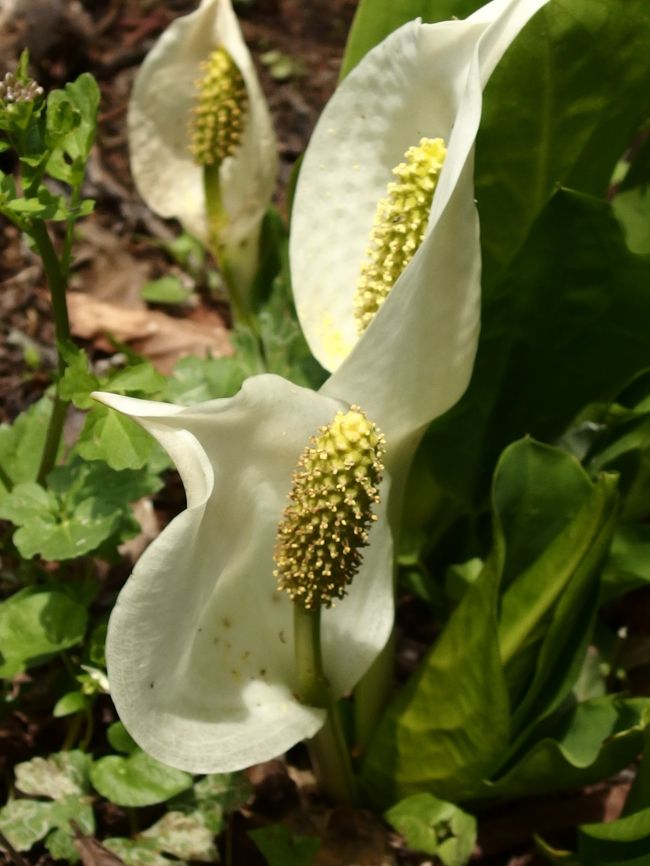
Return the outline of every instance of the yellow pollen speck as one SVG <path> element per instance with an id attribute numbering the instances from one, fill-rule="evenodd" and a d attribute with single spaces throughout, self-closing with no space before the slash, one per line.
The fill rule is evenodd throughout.
<path id="1" fill-rule="evenodd" d="M 190 124 L 190 150 L 197 164 L 204 166 L 219 165 L 227 156 L 231 156 L 240 144 L 245 124 L 248 105 L 246 86 L 240 71 L 224 47 L 219 47 L 210 54 L 206 61 L 201 64 L 202 77 L 196 84 L 198 93 Z"/>
<path id="2" fill-rule="evenodd" d="M 375 518 L 371 508 L 379 501 L 378 487 L 381 479 L 385 440 L 375 424 L 355 405 L 347 412 L 339 411 L 332 422 L 314 435 L 299 459 L 289 497 L 290 501 L 279 524 L 274 555 L 277 567 L 274 573 L 278 581 L 278 588 L 287 592 L 293 600 L 308 609 L 321 605 L 330 607 L 335 599 L 342 598 L 361 564 L 361 549 L 368 543 L 368 528 Z"/>
<path id="3" fill-rule="evenodd" d="M 405 161 L 392 170 L 396 180 L 388 184 L 387 195 L 378 202 L 368 247 L 357 285 L 354 309 L 358 332 L 363 333 L 392 288 L 398 277 L 409 263 L 420 245 L 424 236 L 435 191 L 446 154 L 446 148 L 443 139 L 422 138 L 419 144 L 408 149 L 405 155 Z"/>

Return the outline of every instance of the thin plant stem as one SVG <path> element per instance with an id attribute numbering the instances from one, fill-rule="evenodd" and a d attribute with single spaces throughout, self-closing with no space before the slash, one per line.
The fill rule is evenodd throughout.
<path id="1" fill-rule="evenodd" d="M 64 242 L 60 260 L 61 271 L 67 284 L 72 258 L 72 247 L 74 236 L 74 230 L 76 223 L 76 217 L 70 217 L 67 221 Z M 70 210 L 73 212 L 78 208 L 81 196 L 81 191 L 78 186 L 72 190 L 69 206 Z"/>
<path id="2" fill-rule="evenodd" d="M 338 707 L 324 672 L 321 645 L 321 612 L 320 607 L 308 611 L 299 604 L 294 604 L 294 633 L 299 698 L 306 704 L 324 709 L 326 713 L 325 724 L 307 744 L 318 779 L 324 792 L 336 802 L 354 804 L 357 799 L 356 782 L 351 765 L 348 747 L 342 727 Z"/>
<path id="3" fill-rule="evenodd" d="M 72 716 L 69 720 L 65 739 L 62 747 L 62 751 L 70 751 L 76 744 L 80 734 L 82 724 L 84 719 L 84 715 L 83 711 L 79 711 Z"/>
<path id="4" fill-rule="evenodd" d="M 36 245 L 42 260 L 50 291 L 55 329 L 55 334 L 57 346 L 70 337 L 70 331 L 66 297 L 67 281 L 45 225 L 39 222 L 34 222 L 29 231 Z M 38 472 L 37 479 L 42 484 L 55 463 L 61 440 L 68 404 L 60 395 L 60 380 L 67 366 L 58 348 L 58 378 L 55 387 L 55 395 Z"/>
<path id="5" fill-rule="evenodd" d="M 389 639 L 371 666 L 356 686 L 354 694 L 355 746 L 355 753 L 363 753 L 367 747 L 372 735 L 377 728 L 378 722 L 391 694 L 394 674 L 396 643 L 396 632 L 394 626 Z"/>
<path id="6" fill-rule="evenodd" d="M 80 743 L 80 747 L 83 751 L 87 751 L 90 745 L 94 732 L 94 719 L 92 703 L 89 702 L 86 706 L 84 711 L 86 724 L 85 732 L 83 738 Z"/>
<path id="7" fill-rule="evenodd" d="M 219 166 L 204 166 L 204 186 L 210 249 L 218 264 L 227 287 L 230 304 L 235 321 L 249 330 L 254 338 L 262 369 L 267 369 L 257 321 L 248 301 L 250 286 L 242 284 L 242 280 L 227 246 L 223 242 L 223 235 L 228 219 L 224 209 L 220 191 Z"/>

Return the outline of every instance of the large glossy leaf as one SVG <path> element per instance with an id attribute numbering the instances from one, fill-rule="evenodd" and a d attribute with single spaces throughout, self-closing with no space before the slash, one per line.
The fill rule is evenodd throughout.
<path id="1" fill-rule="evenodd" d="M 455 802 L 474 796 L 485 780 L 517 762 L 536 743 L 524 734 L 563 703 L 580 672 L 592 630 L 597 601 L 598 567 L 606 553 L 617 511 L 616 479 L 604 474 L 593 482 L 574 458 L 557 449 L 524 438 L 505 450 L 495 473 L 493 489 L 494 543 L 487 565 L 467 591 L 417 673 L 387 711 L 371 744 L 362 770 L 369 795 L 381 803 L 424 791 Z M 501 587 L 505 590 L 496 609 Z"/>
<path id="2" fill-rule="evenodd" d="M 493 493 L 496 532 L 501 533 L 505 550 L 505 589 L 501 602 L 499 621 L 500 648 L 513 704 L 512 735 L 516 736 L 529 724 L 553 711 L 569 693 L 582 665 L 590 637 L 597 604 L 598 567 L 607 552 L 617 512 L 616 477 L 603 475 L 593 483 L 577 461 L 560 450 L 526 439 L 512 445 L 504 453 L 495 474 Z"/>
<path id="3" fill-rule="evenodd" d="M 609 695 L 582 703 L 569 713 L 560 717 L 554 726 L 541 731 L 537 741 L 515 766 L 493 781 L 485 784 L 474 793 L 474 797 L 508 799 L 586 785 L 614 774 L 632 761 L 641 749 L 643 742 L 643 731 L 648 721 L 648 699 L 621 700 L 615 696 Z"/>
<path id="4" fill-rule="evenodd" d="M 502 560 L 498 549 L 452 615 L 440 637 L 426 657 L 419 669 L 386 712 L 370 745 L 362 771 L 363 781 L 370 798 L 383 806 L 417 792 L 430 792 L 441 798 L 455 802 L 468 796 L 480 781 L 495 770 L 507 745 L 509 732 L 509 711 L 507 690 L 501 666 L 497 636 L 496 607 Z"/>
<path id="5" fill-rule="evenodd" d="M 601 603 L 611 600 L 637 588 L 650 584 L 650 527 L 644 524 L 631 524 L 623 523 L 618 526 L 613 539 L 603 576 L 601 587 Z"/>
<path id="6" fill-rule="evenodd" d="M 436 479 L 459 499 L 476 503 L 484 499 L 495 459 L 506 444 L 528 432 L 541 440 L 556 437 L 584 406 L 596 400 L 609 398 L 638 370 L 650 364 L 650 341 L 646 338 L 650 316 L 650 263 L 629 253 L 619 226 L 606 203 L 563 189 L 555 195 L 537 221 L 527 241 L 497 286 L 485 294 L 482 333 L 472 382 L 459 404 L 432 425 L 425 442 Z"/>
<path id="7" fill-rule="evenodd" d="M 509 262 L 523 243 L 532 224 L 559 183 L 595 195 L 604 195 L 616 163 L 630 142 L 640 120 L 646 117 L 650 106 L 650 67 L 644 45 L 650 37 L 650 6 L 643 0 L 552 0 L 529 24 L 498 66 L 487 88 L 480 134 L 477 141 L 476 191 L 482 225 L 484 269 L 490 282 L 499 268 Z"/>
<path id="8" fill-rule="evenodd" d="M 604 823 L 583 825 L 579 828 L 578 841 L 578 855 L 583 866 L 621 866 L 628 863 L 641 865 L 648 862 L 650 855 L 650 807 L 609 823 Z"/>

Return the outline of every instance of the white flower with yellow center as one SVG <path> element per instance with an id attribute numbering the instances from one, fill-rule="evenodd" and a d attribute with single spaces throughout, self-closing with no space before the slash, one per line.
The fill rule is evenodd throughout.
<path id="1" fill-rule="evenodd" d="M 165 763 L 196 772 L 229 772 L 275 756 L 300 740 L 315 736 L 326 720 L 324 704 L 304 698 L 310 670 L 297 670 L 293 644 L 299 637 L 295 610 L 321 611 L 320 633 L 325 674 L 334 698 L 352 690 L 384 648 L 393 624 L 393 537 L 387 511 L 395 518 L 410 456 L 423 426 L 459 400 L 469 379 L 478 340 L 480 253 L 472 180 L 472 150 L 480 116 L 482 87 L 507 46 L 544 0 L 495 0 L 467 20 L 431 25 L 408 23 L 369 53 L 342 84 L 325 111 L 305 157 L 294 210 L 291 246 L 294 284 L 301 320 L 315 355 L 334 373 L 318 394 L 274 376 L 250 378 L 235 397 L 186 408 L 103 394 L 97 398 L 136 419 L 159 440 L 177 465 L 187 492 L 187 509 L 169 524 L 143 555 L 119 597 L 109 625 L 107 656 L 111 693 L 123 722 L 138 744 Z"/>
<path id="2" fill-rule="evenodd" d="M 309 607 L 314 591 L 337 603 L 322 613 L 322 647 L 332 691 L 339 697 L 355 685 L 384 645 L 391 629 L 392 540 L 385 514 L 390 469 L 380 482 L 383 438 L 359 411 L 271 374 L 250 378 L 235 397 L 187 407 L 98 393 L 97 399 L 133 417 L 159 441 L 174 460 L 186 489 L 187 507 L 146 550 L 120 594 L 110 620 L 106 650 L 111 694 L 123 723 L 140 746 L 165 763 L 197 773 L 237 770 L 280 754 L 297 742 L 314 735 L 325 721 L 325 710 L 301 703 L 294 654 L 294 594 Z M 322 558 L 333 563 L 346 546 L 347 570 L 333 569 L 336 586 L 321 583 L 316 559 L 299 575 L 322 524 L 327 528 Z M 301 492 L 300 476 L 314 475 L 313 450 L 325 476 L 335 476 L 331 485 L 321 476 L 315 493 Z M 282 527 L 314 521 L 313 531 L 289 537 Z"/>
<path id="3" fill-rule="evenodd" d="M 233 249 L 243 244 L 249 257 L 240 251 L 241 267 L 250 271 L 254 266 L 260 224 L 272 196 L 277 172 L 277 149 L 268 108 L 230 0 L 203 0 L 195 12 L 177 19 L 167 28 L 146 57 L 136 77 L 128 111 L 128 126 L 131 169 L 137 188 L 148 205 L 161 216 L 178 218 L 186 230 L 207 244 L 213 242 L 207 200 L 215 186 L 221 209 L 220 242 Z"/>
<path id="4" fill-rule="evenodd" d="M 353 402 L 363 400 L 364 409 L 379 422 L 389 441 L 421 427 L 451 407 L 464 392 L 471 374 L 479 331 L 481 266 L 478 219 L 474 200 L 473 151 L 481 114 L 483 88 L 499 60 L 522 27 L 547 0 L 494 0 L 466 19 L 425 25 L 418 20 L 405 24 L 367 54 L 339 86 L 317 123 L 302 165 L 293 206 L 290 249 L 293 288 L 300 322 L 314 356 L 333 374 L 324 387 L 325 392 Z"/>

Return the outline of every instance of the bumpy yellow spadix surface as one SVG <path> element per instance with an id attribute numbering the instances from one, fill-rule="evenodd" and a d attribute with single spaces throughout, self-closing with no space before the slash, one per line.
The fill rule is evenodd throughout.
<path id="1" fill-rule="evenodd" d="M 200 65 L 204 76 L 197 82 L 198 98 L 193 113 L 190 126 L 190 150 L 196 162 L 203 166 L 219 165 L 226 157 L 232 155 L 240 143 L 246 120 L 248 101 L 245 83 L 240 71 L 224 47 L 219 47 L 211 53 L 205 62 Z"/>
<path id="2" fill-rule="evenodd" d="M 287 592 L 294 601 L 309 609 L 319 606 L 330 607 L 335 599 L 343 597 L 361 563 L 361 549 L 368 543 L 368 528 L 376 518 L 371 508 L 379 501 L 378 487 L 383 469 L 382 460 L 385 449 L 384 437 L 373 422 L 355 405 L 347 412 L 338 412 L 331 424 L 321 428 L 300 457 L 289 496 L 290 503 L 285 510 L 279 526 L 274 556 L 279 589 Z"/>
<path id="3" fill-rule="evenodd" d="M 354 308 L 354 312 L 359 333 L 364 331 L 389 293 L 396 280 L 409 263 L 420 245 L 425 233 L 434 194 L 446 154 L 446 148 L 443 139 L 422 138 L 418 145 L 410 147 L 405 155 L 405 160 L 392 170 L 396 180 L 388 184 L 387 195 L 378 202 L 369 244 L 358 282 Z"/>

